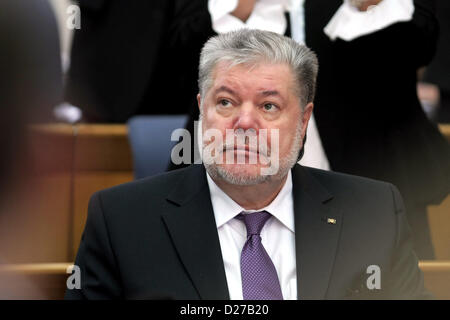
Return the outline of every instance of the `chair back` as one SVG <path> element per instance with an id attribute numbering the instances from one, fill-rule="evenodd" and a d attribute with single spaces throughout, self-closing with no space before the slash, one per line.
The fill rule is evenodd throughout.
<path id="1" fill-rule="evenodd" d="M 127 122 L 128 130 L 128 136 L 133 158 L 134 172 L 135 179 L 139 179 L 155 175 L 166 171 L 169 165 L 170 161 L 171 150 L 178 141 L 171 141 L 171 135 L 174 129 L 184 128 L 188 119 L 188 115 L 149 115 L 147 116 L 137 116 L 133 117 Z"/>

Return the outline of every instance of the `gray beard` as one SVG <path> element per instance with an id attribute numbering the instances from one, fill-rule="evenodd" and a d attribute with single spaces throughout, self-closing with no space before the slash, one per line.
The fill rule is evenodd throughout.
<path id="1" fill-rule="evenodd" d="M 211 164 L 204 163 L 206 170 L 213 180 L 222 180 L 230 184 L 234 185 L 247 186 L 260 184 L 272 181 L 279 181 L 283 179 L 293 167 L 297 163 L 300 150 L 302 148 L 301 137 L 301 133 L 302 127 L 300 121 L 296 129 L 296 133 L 290 151 L 287 156 L 279 161 L 280 164 L 277 173 L 273 175 L 244 175 L 228 171 L 223 167 L 215 163 L 209 163 Z M 206 147 L 203 144 L 203 149 Z"/>

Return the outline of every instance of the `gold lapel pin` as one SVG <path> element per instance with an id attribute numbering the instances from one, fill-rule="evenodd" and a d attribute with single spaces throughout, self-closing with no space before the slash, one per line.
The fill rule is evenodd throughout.
<path id="1" fill-rule="evenodd" d="M 327 223 L 330 224 L 334 224 L 335 226 L 336 222 L 336 219 L 331 218 L 327 218 Z"/>

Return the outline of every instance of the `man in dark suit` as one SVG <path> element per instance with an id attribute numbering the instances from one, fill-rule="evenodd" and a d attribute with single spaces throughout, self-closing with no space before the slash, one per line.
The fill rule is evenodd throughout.
<path id="1" fill-rule="evenodd" d="M 318 78 L 318 89 L 315 102 L 315 117 L 319 133 L 332 170 L 363 176 L 390 182 L 397 186 L 405 200 L 409 222 L 412 228 L 416 251 L 421 259 L 434 259 L 434 254 L 428 227 L 426 206 L 439 203 L 450 193 L 450 147 L 435 125 L 428 120 L 417 97 L 416 89 L 418 68 L 430 62 L 435 52 L 438 26 L 434 13 L 434 0 L 414 0 L 414 15 L 410 21 L 398 22 L 376 32 L 347 41 L 338 38 L 334 42 L 322 31 L 341 4 L 342 0 L 315 0 L 305 2 L 306 22 L 306 44 L 317 53 L 321 66 Z"/>
<path id="2" fill-rule="evenodd" d="M 417 258 L 414 254 L 400 194 L 393 185 L 363 178 L 307 168 L 296 165 L 312 109 L 318 63 L 312 51 L 288 38 L 271 32 L 244 29 L 212 38 L 203 47 L 200 64 L 198 101 L 203 121 L 203 165 L 197 165 L 95 193 L 90 202 L 87 222 L 75 263 L 81 269 L 81 289 L 67 290 L 67 299 L 156 298 L 193 299 L 261 299 L 427 298 Z"/>

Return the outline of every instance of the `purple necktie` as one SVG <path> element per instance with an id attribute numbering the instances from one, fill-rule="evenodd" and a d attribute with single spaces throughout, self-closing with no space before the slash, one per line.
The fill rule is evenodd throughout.
<path id="1" fill-rule="evenodd" d="M 271 217 L 271 213 L 264 211 L 247 214 L 240 214 L 236 217 L 245 223 L 247 231 L 247 240 L 243 248 L 241 256 L 241 270 L 243 294 L 244 300 L 283 300 L 281 289 L 276 270 L 272 261 L 261 243 L 261 238 L 260 233 L 265 223 Z"/>

